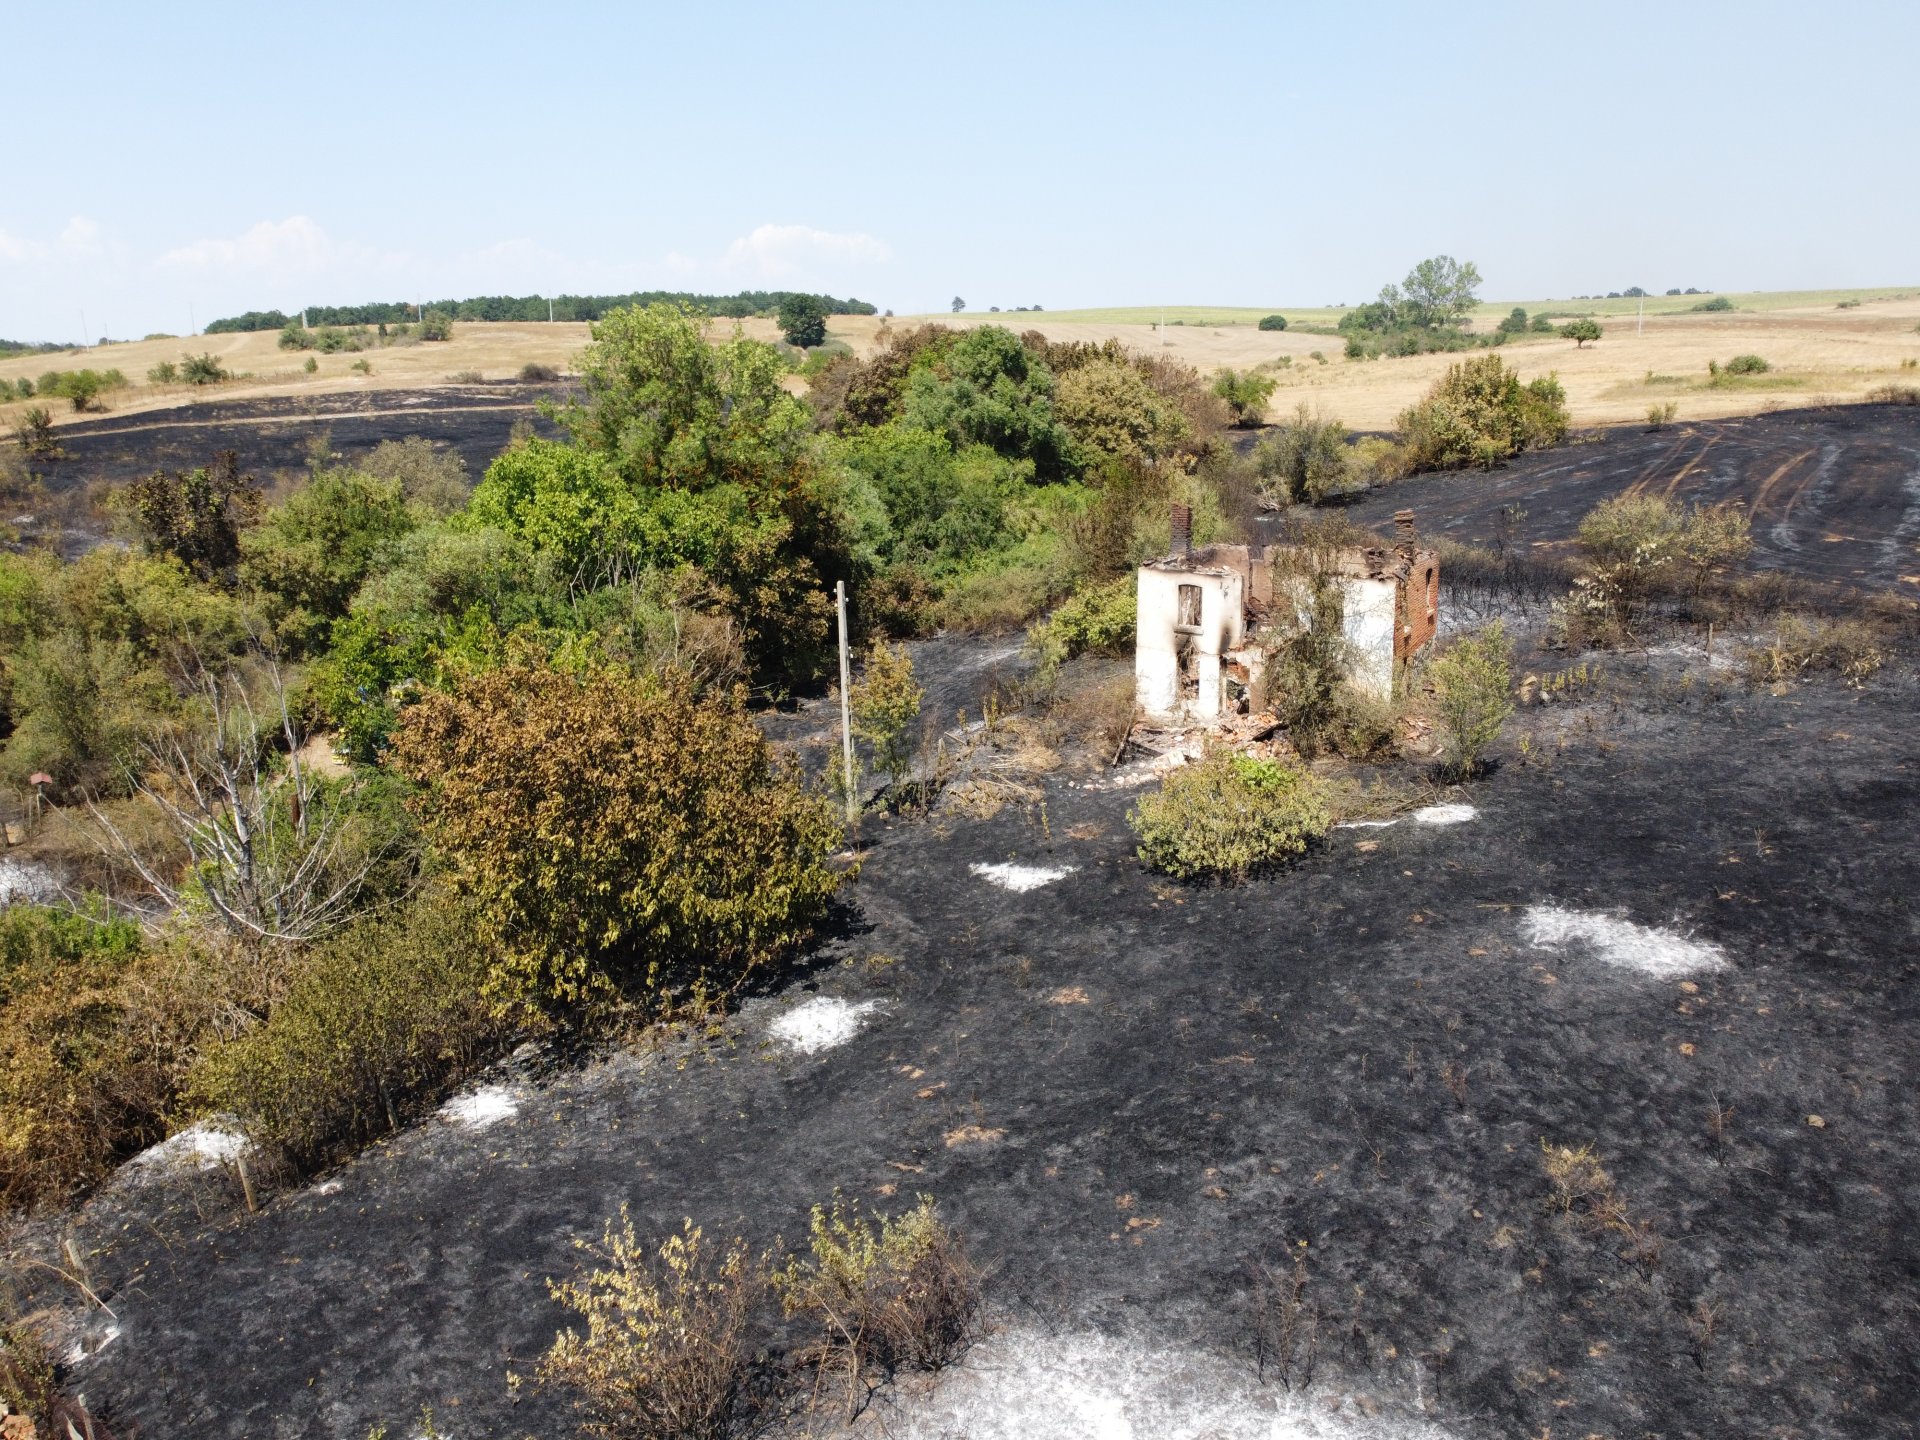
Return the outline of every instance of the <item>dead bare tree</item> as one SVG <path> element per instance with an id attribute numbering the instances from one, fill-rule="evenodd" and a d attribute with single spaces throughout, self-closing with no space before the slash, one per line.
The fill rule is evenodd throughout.
<path id="1" fill-rule="evenodd" d="M 89 813 L 108 841 L 167 906 L 176 911 L 208 908 L 233 939 L 252 949 L 271 942 L 302 943 L 318 938 L 347 920 L 383 849 L 360 832 L 344 794 L 315 775 L 302 755 L 303 737 L 291 714 L 278 666 L 262 656 L 252 683 L 234 666 L 217 675 L 195 656 L 186 671 L 203 713 L 196 722 L 155 732 L 142 741 L 131 764 L 133 792 L 157 810 L 191 859 L 177 878 L 140 848 L 101 806 L 89 799 Z M 263 715 L 253 692 L 264 683 L 271 708 Z"/>

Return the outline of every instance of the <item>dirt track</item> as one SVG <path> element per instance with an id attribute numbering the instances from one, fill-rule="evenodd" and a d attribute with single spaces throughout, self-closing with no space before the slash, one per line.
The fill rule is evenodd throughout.
<path id="1" fill-rule="evenodd" d="M 1920 595 L 1920 407 L 1853 405 L 1682 425 L 1659 432 L 1618 428 L 1571 448 L 1528 455 L 1496 471 L 1422 476 L 1370 493 L 1350 508 L 1353 519 L 1372 527 L 1387 527 L 1395 510 L 1411 507 L 1426 532 L 1481 544 L 1492 540 L 1501 507 L 1516 506 L 1524 512 L 1514 531 L 1520 543 L 1554 546 L 1569 541 L 1582 515 L 1602 500 L 1622 491 L 1643 491 L 1706 503 L 1739 500 L 1752 518 L 1756 564 L 1813 578 Z"/>

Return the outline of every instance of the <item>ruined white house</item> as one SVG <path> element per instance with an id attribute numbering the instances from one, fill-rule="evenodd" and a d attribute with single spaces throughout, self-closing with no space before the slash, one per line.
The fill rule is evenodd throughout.
<path id="1" fill-rule="evenodd" d="M 1145 716 L 1160 723 L 1206 723 L 1267 708 L 1264 630 L 1296 620 L 1303 581 L 1289 574 L 1280 547 L 1224 545 L 1192 549 L 1190 510 L 1174 506 L 1172 554 L 1139 566 L 1137 590 L 1136 700 Z M 1349 681 L 1369 694 L 1390 698 L 1411 658 L 1433 639 L 1437 626 L 1438 554 L 1416 544 L 1411 511 L 1397 513 L 1395 546 L 1355 546 L 1333 553 L 1331 564 L 1342 602 L 1342 628 L 1352 653 Z"/>

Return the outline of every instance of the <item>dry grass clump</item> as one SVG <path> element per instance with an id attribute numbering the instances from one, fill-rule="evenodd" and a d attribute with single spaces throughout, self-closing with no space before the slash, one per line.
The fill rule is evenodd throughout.
<path id="1" fill-rule="evenodd" d="M 625 1205 L 598 1245 L 577 1242 L 598 1264 L 579 1277 L 549 1284 L 553 1296 L 581 1316 L 586 1328 L 562 1331 L 539 1363 L 536 1379 L 575 1391 L 587 1433 L 610 1440 L 721 1440 L 756 1433 L 794 1407 L 786 1358 L 755 1343 L 777 1297 L 783 1314 L 812 1328 L 794 1357 L 817 1378 L 804 1408 L 816 1409 L 822 1380 L 835 1372 L 846 1375 L 851 1414 L 856 1416 L 876 1386 L 902 1370 L 938 1370 L 953 1362 L 977 1331 L 981 1277 L 958 1237 L 939 1220 L 933 1201 L 924 1195 L 915 1208 L 897 1217 L 870 1217 L 840 1200 L 812 1210 L 809 1252 L 777 1267 L 773 1254 L 754 1255 L 742 1239 L 710 1240 L 690 1220 L 653 1250 L 640 1242 Z"/>
<path id="2" fill-rule="evenodd" d="M 1281 1271 L 1260 1263 L 1252 1266 L 1253 1343 L 1256 1372 L 1263 1382 L 1271 1375 L 1290 1391 L 1298 1383 L 1303 1389 L 1312 1383 L 1319 1347 L 1320 1313 L 1318 1303 L 1309 1298 L 1310 1280 L 1307 1267 L 1307 1245 L 1297 1241 L 1288 1268 Z"/>
<path id="3" fill-rule="evenodd" d="M 886 1378 L 901 1370 L 939 1371 L 952 1363 L 971 1341 L 979 1318 L 981 1278 L 957 1236 L 940 1221 L 932 1198 L 923 1194 L 915 1208 L 897 1217 L 868 1217 L 851 1202 L 813 1207 L 810 1224 L 810 1254 L 793 1259 L 773 1277 L 787 1315 L 805 1317 L 817 1327 L 816 1338 L 804 1353 L 822 1376 L 837 1371 L 846 1374 L 850 1418 L 858 1414 L 875 1375 Z"/>
<path id="4" fill-rule="evenodd" d="M 1811 619 L 1796 615 L 1782 616 L 1770 638 L 1743 651 L 1741 659 L 1750 682 L 1757 684 L 1776 684 L 1817 673 L 1835 674 L 1847 685 L 1858 689 L 1884 666 L 1889 655 L 1883 638 L 1876 626 L 1861 618 Z"/>
<path id="5" fill-rule="evenodd" d="M 1866 402 L 1914 406 L 1920 406 L 1920 387 L 1898 385 L 1890 383 L 1869 389 L 1865 397 Z"/>
<path id="6" fill-rule="evenodd" d="M 554 1298 L 580 1314 L 586 1329 L 563 1331 L 539 1363 L 537 1379 L 577 1390 L 586 1433 L 610 1440 L 719 1440 L 749 1432 L 763 1408 L 767 1390 L 765 1370 L 749 1343 L 754 1316 L 769 1288 L 766 1257 L 753 1257 L 742 1240 L 710 1241 L 690 1222 L 651 1252 L 640 1243 L 625 1205 L 616 1224 L 608 1223 L 601 1244 L 576 1243 L 600 1264 L 577 1280 L 549 1283 Z"/>
<path id="7" fill-rule="evenodd" d="M 1577 1146 L 1551 1145 L 1542 1140 L 1542 1159 L 1550 1187 L 1548 1209 L 1573 1220 L 1579 1227 L 1596 1236 L 1617 1235 L 1625 1240 L 1622 1257 L 1649 1277 L 1658 1264 L 1662 1245 L 1650 1221 L 1633 1219 L 1628 1202 L 1590 1144 Z"/>

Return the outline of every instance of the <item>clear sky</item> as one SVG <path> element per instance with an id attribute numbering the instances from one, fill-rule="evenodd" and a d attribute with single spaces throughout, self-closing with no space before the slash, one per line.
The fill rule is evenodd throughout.
<path id="1" fill-rule="evenodd" d="M 40 340 L 176 332 L 243 309 L 477 294 L 807 288 L 854 295 L 907 314 L 965 296 L 971 306 L 1356 303 L 1437 251 L 1478 262 L 1489 299 L 1559 297 L 1631 286 L 1792 289 L 1920 282 L 1919 4 L 1904 3 L 1322 4 L 696 4 L 107 4 L 75 16 L 59 5 L 16 6 L 0 35 L 8 136 L 0 202 L 0 337 Z"/>

